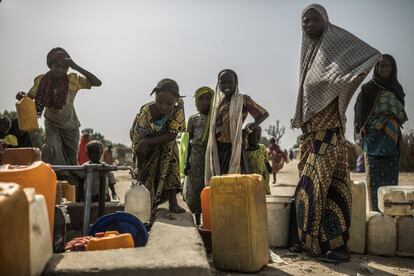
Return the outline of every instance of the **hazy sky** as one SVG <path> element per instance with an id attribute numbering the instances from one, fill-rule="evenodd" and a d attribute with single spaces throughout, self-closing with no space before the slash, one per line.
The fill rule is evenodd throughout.
<path id="1" fill-rule="evenodd" d="M 300 17 L 303 8 L 314 1 L 238 0 L 215 1 L 173 0 L 126 1 L 50 0 L 3 0 L 0 4 L 0 111 L 14 109 L 16 92 L 31 89 L 35 75 L 47 72 L 46 55 L 51 48 L 61 46 L 69 52 L 74 61 L 100 78 L 103 82 L 102 87 L 80 91 L 75 102 L 75 107 L 83 128 L 90 127 L 99 132 L 112 141 L 129 144 L 129 130 L 135 115 L 141 106 L 152 99 L 149 94 L 160 79 L 167 77 L 175 79 L 179 84 L 181 94 L 188 95 L 185 99 L 187 117 L 195 112 L 193 93 L 198 87 L 206 85 L 215 88 L 218 73 L 221 69 L 232 68 L 238 73 L 240 91 L 249 95 L 269 111 L 270 116 L 263 124 L 264 128 L 278 119 L 288 128 L 282 142 L 282 147 L 288 147 L 295 143 L 300 130 L 292 131 L 288 127 L 294 111 L 298 88 L 298 74 L 301 36 Z M 409 120 L 405 125 L 406 130 L 414 128 L 413 118 L 414 60 L 413 52 L 414 38 L 414 1 L 405 0 L 360 0 L 332 1 L 316 1 L 327 9 L 331 22 L 353 33 L 380 51 L 391 54 L 397 59 L 399 79 L 406 92 L 406 104 Z M 348 109 L 347 137 L 353 141 L 353 115 L 354 97 Z"/>

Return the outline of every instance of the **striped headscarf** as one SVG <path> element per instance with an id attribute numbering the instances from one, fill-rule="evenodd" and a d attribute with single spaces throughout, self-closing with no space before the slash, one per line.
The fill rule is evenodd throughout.
<path id="1" fill-rule="evenodd" d="M 339 111 L 343 128 L 345 128 L 346 118 L 345 113 L 349 103 L 355 91 L 380 57 L 380 53 L 363 41 L 347 31 L 329 22 L 329 19 L 325 8 L 317 4 L 312 4 L 305 8 L 302 14 L 302 19 L 308 10 L 313 9 L 321 15 L 324 23 L 324 29 L 319 39 L 311 39 L 303 31 L 302 38 L 301 61 L 299 90 L 295 115 L 292 121 L 292 127 L 296 128 L 300 128 L 318 113 L 330 104 L 334 100 L 338 98 Z"/>
<path id="2" fill-rule="evenodd" d="M 203 136 L 203 140 L 201 141 L 205 142 L 207 141 L 209 132 L 211 115 L 212 108 L 213 104 L 214 96 L 214 90 L 208 87 L 204 86 L 197 89 L 194 95 L 195 100 L 195 104 L 198 111 L 200 111 L 199 106 L 199 100 L 201 96 L 206 94 L 210 94 L 211 98 L 210 99 L 210 105 L 207 120 L 207 124 L 206 124 Z"/>

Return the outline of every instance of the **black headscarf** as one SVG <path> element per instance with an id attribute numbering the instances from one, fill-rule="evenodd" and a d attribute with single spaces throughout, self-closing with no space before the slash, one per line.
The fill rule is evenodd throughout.
<path id="1" fill-rule="evenodd" d="M 397 67 L 395 59 L 390 55 L 388 54 L 383 54 L 381 59 L 386 59 L 390 62 L 392 66 L 392 70 L 389 78 L 385 80 L 380 77 L 378 72 L 378 68 L 379 62 L 377 62 L 374 68 L 374 74 L 373 79 L 378 85 L 383 87 L 384 88 L 388 91 L 390 91 L 394 93 L 403 106 L 405 105 L 404 98 L 405 98 L 405 94 L 403 89 L 397 78 Z"/>
<path id="2" fill-rule="evenodd" d="M 404 91 L 398 80 L 397 75 L 397 66 L 395 60 L 391 55 L 387 54 L 383 54 L 381 59 L 386 59 L 390 62 L 392 66 L 392 70 L 389 79 L 382 79 L 379 75 L 378 70 L 379 60 L 376 64 L 374 68 L 374 72 L 372 80 L 362 86 L 361 91 L 358 96 L 355 106 L 355 116 L 354 120 L 355 132 L 355 136 L 357 136 L 362 128 L 366 123 L 372 110 L 373 110 L 376 99 L 379 93 L 384 90 L 389 91 L 394 93 L 399 101 L 404 107 L 405 101 L 404 102 L 405 95 Z"/>

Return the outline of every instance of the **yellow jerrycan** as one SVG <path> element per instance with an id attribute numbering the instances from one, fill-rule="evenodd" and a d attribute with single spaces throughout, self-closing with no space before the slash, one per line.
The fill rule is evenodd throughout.
<path id="1" fill-rule="evenodd" d="M 24 96 L 23 98 L 16 103 L 16 108 L 18 119 L 19 126 L 20 130 L 25 131 L 31 131 L 36 129 L 39 127 L 38 124 L 36 108 L 35 102 L 29 97 L 28 96 Z"/>
<path id="2" fill-rule="evenodd" d="M 268 263 L 269 257 L 268 227 L 267 222 L 266 194 L 262 176 L 257 174 L 243 175 L 231 174 L 233 175 L 214 176 L 210 181 L 211 193 L 212 246 L 214 266 L 218 269 L 246 272 L 254 272 L 259 270 Z"/>

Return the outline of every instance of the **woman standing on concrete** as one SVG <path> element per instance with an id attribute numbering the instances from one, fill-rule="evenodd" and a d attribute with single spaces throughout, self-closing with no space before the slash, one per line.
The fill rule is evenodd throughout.
<path id="1" fill-rule="evenodd" d="M 401 132 L 401 127 L 407 120 L 407 115 L 404 109 L 404 91 L 397 78 L 397 67 L 394 58 L 390 55 L 384 54 L 375 66 L 373 79 L 363 85 L 355 106 L 355 134 L 360 137 L 365 155 L 367 165 L 366 170 L 366 175 L 371 205 L 373 210 L 378 211 L 377 191 L 379 187 L 387 185 L 398 185 L 401 148 L 400 150 Z"/>
<path id="2" fill-rule="evenodd" d="M 333 262 L 341 262 L 349 260 L 347 244 L 349 237 L 351 198 L 349 187 L 349 171 L 347 163 L 347 149 L 344 136 L 346 119 L 345 113 L 349 103 L 356 89 L 380 57 L 380 53 L 350 33 L 330 23 L 325 9 L 321 5 L 313 4 L 303 10 L 301 21 L 303 29 L 301 59 L 300 84 L 295 115 L 292 121 L 292 127 L 301 128 L 303 132 L 300 145 L 300 162 L 298 166 L 300 174 L 300 178 L 296 192 L 295 197 L 298 232 L 300 243 L 291 249 L 297 251 L 306 251 L 310 254 L 324 261 Z"/>

